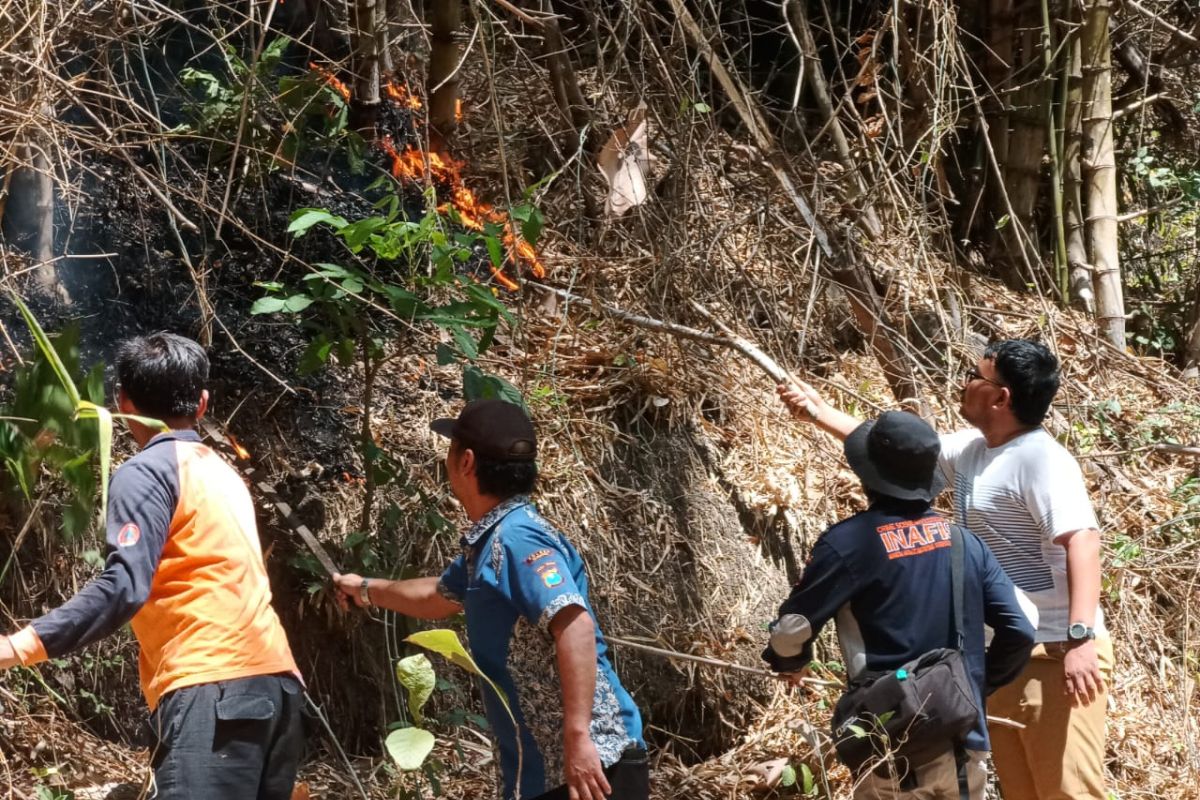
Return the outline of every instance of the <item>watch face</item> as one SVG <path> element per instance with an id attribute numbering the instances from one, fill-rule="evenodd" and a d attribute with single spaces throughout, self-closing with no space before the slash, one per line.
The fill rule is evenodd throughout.
<path id="1" fill-rule="evenodd" d="M 1087 626 L 1081 623 L 1072 623 L 1068 629 L 1068 638 L 1074 640 L 1084 639 L 1087 634 Z"/>

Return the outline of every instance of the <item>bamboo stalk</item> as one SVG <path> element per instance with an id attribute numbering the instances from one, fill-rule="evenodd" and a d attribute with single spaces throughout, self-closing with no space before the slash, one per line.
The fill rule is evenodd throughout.
<path id="1" fill-rule="evenodd" d="M 1054 241 L 1055 275 L 1060 294 L 1060 304 L 1065 307 L 1069 301 L 1069 275 L 1064 214 L 1064 200 L 1063 171 L 1059 145 L 1059 130 L 1061 126 L 1057 123 L 1055 112 L 1055 86 L 1053 80 L 1055 73 L 1055 46 L 1049 0 L 1041 0 L 1042 24 L 1042 34 L 1041 39 L 1045 72 L 1043 76 L 1046 86 L 1044 102 L 1047 122 L 1047 141 L 1051 172 L 1051 182 L 1054 219 Z M 1061 85 L 1065 100 L 1066 85 L 1064 80 Z M 1065 101 L 1058 105 L 1065 110 Z"/>
<path id="2" fill-rule="evenodd" d="M 1085 7 L 1082 47 L 1083 79 L 1083 132 L 1086 151 L 1082 162 L 1087 192 L 1087 216 L 1085 220 L 1094 279 L 1097 320 L 1106 339 L 1115 347 L 1125 348 L 1125 316 L 1118 246 L 1119 233 L 1116 170 L 1112 121 L 1111 52 L 1109 32 L 1110 0 L 1092 0 Z"/>

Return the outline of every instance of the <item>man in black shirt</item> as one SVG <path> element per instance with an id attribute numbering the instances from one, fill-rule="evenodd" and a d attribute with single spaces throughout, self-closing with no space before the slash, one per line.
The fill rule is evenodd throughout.
<path id="1" fill-rule="evenodd" d="M 906 412 L 888 412 L 860 426 L 845 441 L 847 459 L 864 484 L 871 507 L 831 527 L 818 539 L 803 575 L 773 622 L 764 658 L 777 673 L 798 673 L 811 661 L 813 641 L 823 626 L 835 617 L 848 677 L 852 680 L 867 671 L 895 669 L 931 650 L 957 646 L 952 601 L 950 525 L 929 506 L 944 484 L 937 466 L 940 446 L 937 434 L 921 419 Z M 980 711 L 978 722 L 965 738 L 967 785 L 972 800 L 982 800 L 986 778 L 986 752 L 990 749 L 984 711 L 986 695 L 1013 679 L 1029 660 L 1035 629 L 1018 603 L 1014 587 L 985 545 L 975 535 L 966 533 L 963 581 L 963 652 Z M 854 800 L 893 798 L 960 798 L 956 745 L 948 741 L 944 754 L 914 768 L 912 775 L 881 777 L 874 772 L 860 777 Z M 984 623 L 995 633 L 985 653 Z"/>

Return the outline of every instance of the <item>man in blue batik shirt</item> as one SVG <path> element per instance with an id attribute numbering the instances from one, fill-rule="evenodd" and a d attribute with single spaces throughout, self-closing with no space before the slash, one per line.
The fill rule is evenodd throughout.
<path id="1" fill-rule="evenodd" d="M 639 711 L 615 674 L 588 599 L 588 580 L 581 557 L 564 536 L 538 513 L 528 497 L 537 478 L 534 426 L 521 408 L 497 399 L 469 402 L 457 419 L 436 419 L 430 429 L 452 440 L 446 462 L 450 487 L 473 523 L 462 538 L 463 552 L 440 577 L 393 581 L 348 574 L 335 577 L 338 589 L 360 606 L 379 606 L 410 616 L 436 620 L 464 611 L 470 650 L 477 664 L 508 698 L 517 728 L 492 688 L 483 686 L 486 715 L 499 744 L 504 800 L 649 800 L 648 766 Z"/>

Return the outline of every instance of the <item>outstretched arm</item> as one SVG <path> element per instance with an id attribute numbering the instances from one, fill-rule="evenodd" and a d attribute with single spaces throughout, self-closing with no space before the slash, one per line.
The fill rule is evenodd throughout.
<path id="1" fill-rule="evenodd" d="M 798 420 L 810 422 L 840 440 L 845 440 L 862 422 L 858 418 L 834 408 L 810 385 L 802 381 L 797 381 L 795 385 L 781 384 L 777 385 L 777 392 L 794 417 Z"/>
<path id="2" fill-rule="evenodd" d="M 570 605 L 557 613 L 550 621 L 549 629 L 555 640 L 557 665 L 561 681 L 564 722 L 564 775 L 571 800 L 604 800 L 611 792 L 599 755 L 590 735 L 597 669 L 594 622 L 584 606 Z"/>
<path id="3" fill-rule="evenodd" d="M 339 601 L 345 606 L 348 600 L 361 607 L 372 605 L 387 609 L 407 616 L 424 619 L 443 619 L 461 611 L 463 606 L 438 592 L 439 578 L 429 577 L 394 581 L 380 578 L 364 578 L 356 574 L 340 574 L 333 577 L 334 583 L 339 592 Z M 363 581 L 366 581 L 366 597 L 370 602 L 364 602 L 363 591 Z"/>

